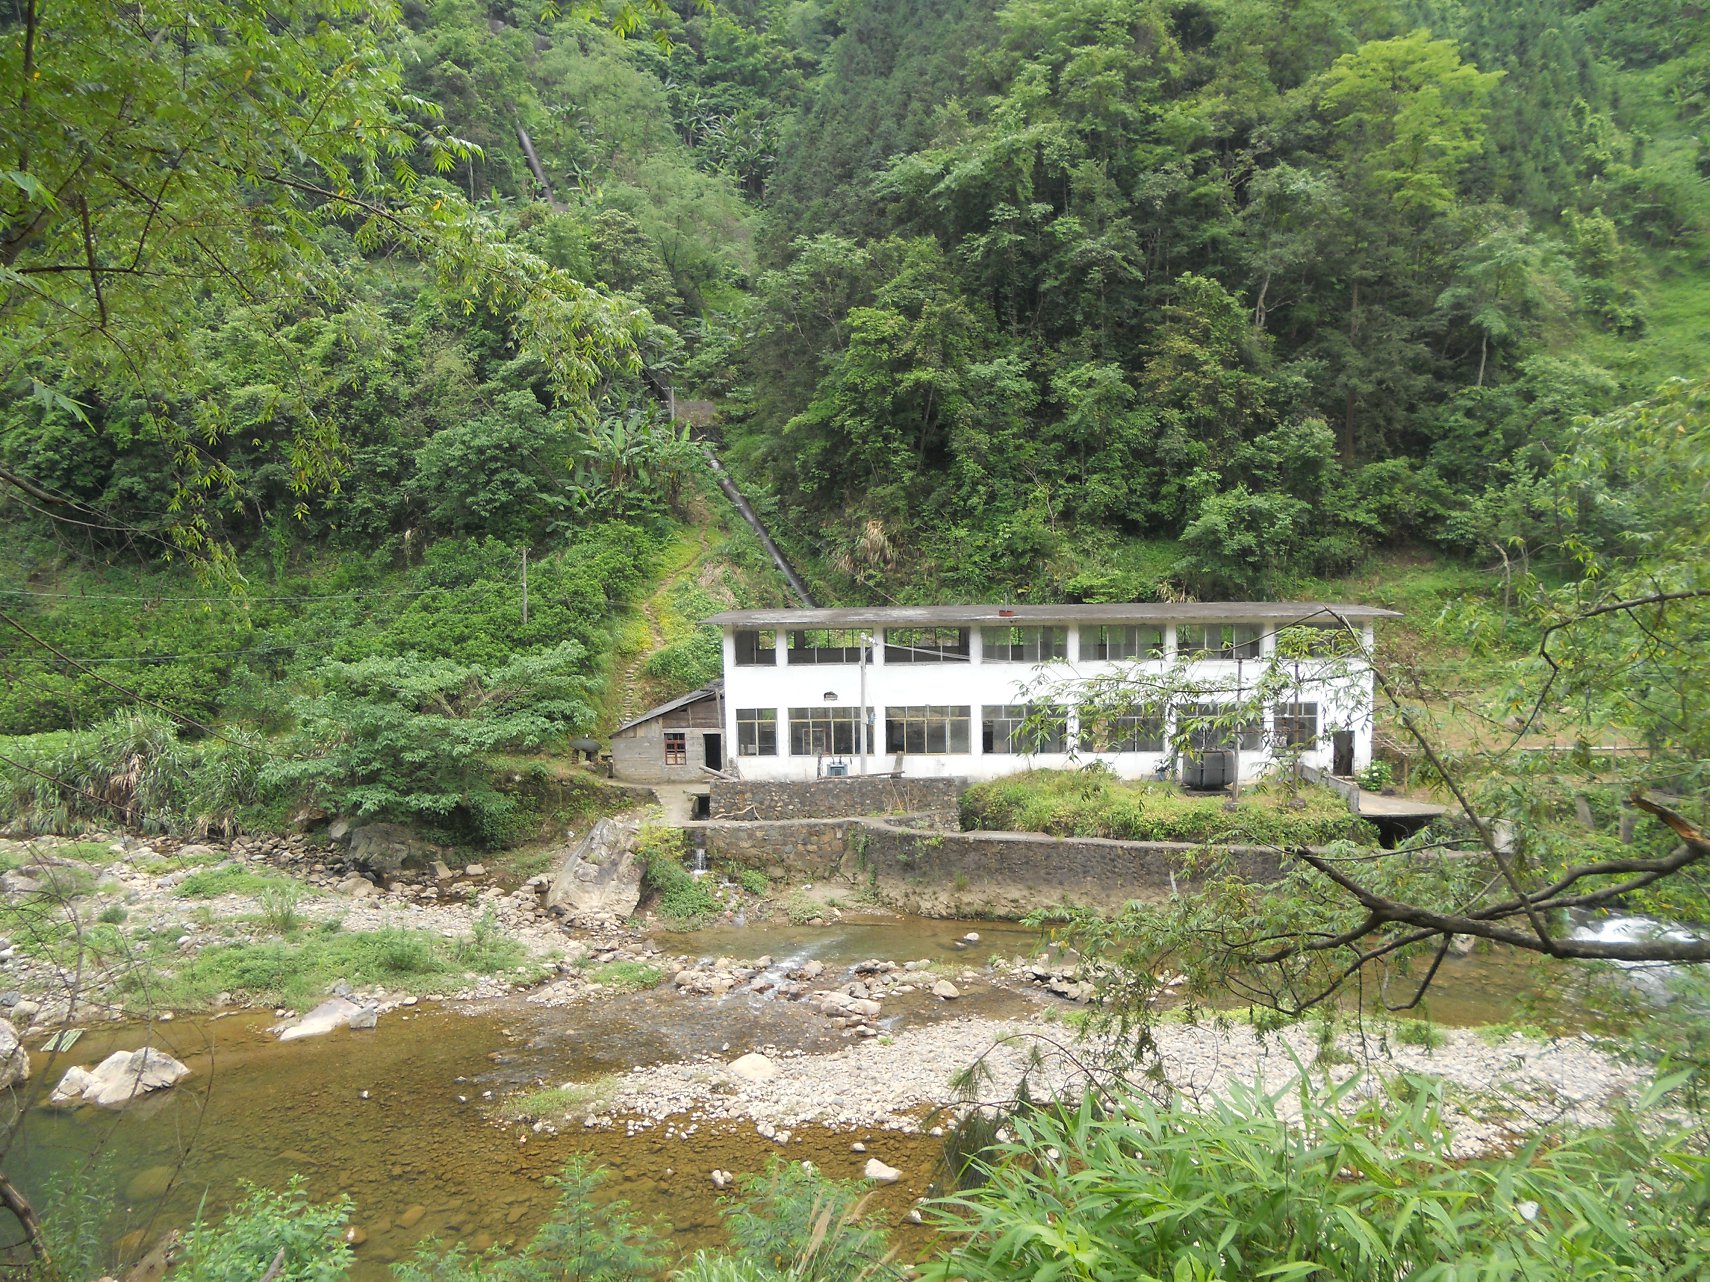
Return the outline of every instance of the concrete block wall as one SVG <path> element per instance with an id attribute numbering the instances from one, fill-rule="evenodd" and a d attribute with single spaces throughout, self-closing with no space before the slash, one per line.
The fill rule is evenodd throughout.
<path id="1" fill-rule="evenodd" d="M 710 783 L 710 817 L 714 820 L 743 820 L 768 821 L 910 814 L 929 817 L 937 827 L 952 829 L 959 827 L 959 799 L 968 781 L 956 778 L 914 778 L 842 777 L 809 781 L 715 780 Z"/>
<path id="2" fill-rule="evenodd" d="M 1201 848 L 1193 845 L 1062 838 L 1027 833 L 930 831 L 878 819 L 842 818 L 759 821 L 716 820 L 689 825 L 691 836 L 715 860 L 759 869 L 779 880 L 798 883 L 840 880 L 891 908 L 931 917 L 985 917 L 1017 919 L 1039 908 L 1075 904 L 1115 912 L 1133 900 L 1159 902 L 1191 884 L 1186 870 Z M 1253 881 L 1275 880 L 1279 869 L 1275 853 L 1250 847 L 1236 851 L 1243 874 Z"/>

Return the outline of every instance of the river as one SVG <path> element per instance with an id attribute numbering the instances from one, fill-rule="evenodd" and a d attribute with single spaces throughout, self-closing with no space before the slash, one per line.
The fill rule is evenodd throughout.
<path id="1" fill-rule="evenodd" d="M 834 1177 L 857 1177 L 866 1158 L 850 1150 L 855 1140 L 908 1176 L 877 1193 L 876 1207 L 895 1224 L 939 1176 L 937 1142 L 925 1135 L 800 1127 L 782 1149 L 742 1122 L 682 1122 L 671 1137 L 663 1125 L 631 1135 L 622 1127 L 537 1134 L 523 1124 L 493 1125 L 484 1095 L 594 1078 L 648 1064 L 712 1055 L 728 1059 L 755 1047 L 811 1051 L 843 1046 L 846 1035 L 797 1004 L 740 991 L 719 999 L 682 997 L 667 988 L 553 1010 L 510 999 L 470 1012 L 426 1005 L 385 1014 L 378 1029 L 281 1043 L 266 1030 L 275 1020 L 262 1012 L 90 1028 L 68 1056 L 36 1055 L 32 1082 L 40 1095 L 72 1063 L 93 1064 L 111 1052 L 153 1042 L 185 1062 L 195 1074 L 183 1084 L 118 1114 L 29 1108 L 6 1161 L 15 1181 L 45 1203 L 49 1184 L 70 1170 L 93 1169 L 112 1200 L 103 1238 L 129 1256 L 206 1205 L 214 1211 L 232 1203 L 242 1180 L 275 1187 L 299 1173 L 315 1199 L 347 1194 L 367 1240 L 356 1253 L 358 1282 L 375 1282 L 420 1240 L 433 1235 L 478 1247 L 526 1238 L 553 1206 L 546 1180 L 574 1154 L 585 1153 L 613 1172 L 606 1191 L 673 1225 L 673 1244 L 686 1250 L 718 1241 L 717 1197 L 710 1170 L 756 1171 L 774 1154 L 810 1161 Z M 863 958 L 928 959 L 983 969 L 989 958 L 1031 955 L 1038 933 L 1016 925 L 890 918 L 819 928 L 766 924 L 656 937 L 669 953 L 752 957 L 769 952 L 780 966 L 818 958 L 827 987 Z M 1489 956 L 1451 960 L 1434 986 L 1430 1012 L 1444 1023 L 1471 1024 L 1513 1019 L 1536 975 L 1524 961 Z M 885 1019 L 910 1023 L 972 1014 L 1008 1019 L 1058 1003 L 1045 993 L 981 986 L 953 1005 L 928 998 L 886 1003 Z"/>

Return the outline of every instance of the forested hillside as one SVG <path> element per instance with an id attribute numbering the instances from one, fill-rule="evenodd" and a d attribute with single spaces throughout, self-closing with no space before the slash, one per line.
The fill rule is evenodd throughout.
<path id="1" fill-rule="evenodd" d="M 783 151 L 769 205 L 751 341 L 728 373 L 742 460 L 774 483 L 789 526 L 846 588 L 887 594 L 1133 596 L 1167 580 L 1202 593 L 1274 591 L 1293 573 L 1338 573 L 1383 544 L 1422 543 L 1465 555 L 1529 531 L 1516 524 L 1574 420 L 1649 395 L 1661 380 L 1701 370 L 1710 313 L 1699 301 L 1706 262 L 1706 34 L 1671 5 L 1028 2 L 1001 5 L 857 5 Z M 1183 539 L 1184 559 L 1152 558 L 1144 575 L 1112 573 L 1133 538 Z"/>
<path id="2" fill-rule="evenodd" d="M 1398 549 L 1559 572 L 1576 549 L 1631 552 L 1659 504 L 1639 499 L 1649 464 L 1598 452 L 1667 378 L 1701 378 L 1710 330 L 1710 22 L 1658 0 L 1495 4 L 1317 0 L 753 0 L 634 13 L 446 0 L 387 14 L 337 0 L 291 0 L 258 27 L 220 0 L 195 0 L 199 38 L 161 6 L 6 12 L 2 178 L 0 502 L 5 508 L 0 733 L 65 732 L 29 760 L 92 771 L 138 732 L 254 750 L 209 796 L 169 805 L 204 819 L 288 790 L 501 839 L 515 826 L 487 789 L 491 753 L 534 751 L 610 723 L 637 698 L 689 689 L 717 667 L 698 617 L 779 590 L 705 482 L 702 449 L 661 407 L 661 388 L 717 404 L 711 438 L 828 601 L 1027 597 L 1084 600 L 1289 592 Z M 455 749 L 408 752 L 454 723 Z M 140 710 L 160 725 L 114 729 L 107 717 Z M 229 94 L 226 77 L 282 93 Z M 1588 451 L 1608 465 L 1562 477 Z M 301 35 L 282 64 L 277 32 Z"/>

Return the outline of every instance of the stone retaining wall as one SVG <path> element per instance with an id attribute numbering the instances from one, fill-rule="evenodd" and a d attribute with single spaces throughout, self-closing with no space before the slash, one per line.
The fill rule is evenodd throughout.
<path id="1" fill-rule="evenodd" d="M 1159 901 L 1191 883 L 1186 871 L 1201 847 L 1182 844 L 1055 838 L 1033 833 L 928 831 L 885 820 L 859 818 L 747 822 L 714 820 L 688 826 L 713 859 L 760 869 L 776 879 L 798 883 L 840 880 L 889 907 L 923 916 L 1017 918 L 1044 906 L 1075 905 L 1115 911 L 1131 900 Z M 1279 871 L 1275 853 L 1251 848 L 1239 850 L 1242 872 L 1255 881 L 1274 880 Z"/>
<path id="2" fill-rule="evenodd" d="M 710 783 L 710 817 L 714 820 L 745 820 L 768 821 L 907 814 L 931 817 L 934 826 L 953 829 L 959 826 L 959 801 L 968 781 L 958 778 L 913 778 L 845 777 L 802 781 L 715 780 Z"/>
<path id="3" fill-rule="evenodd" d="M 798 884 L 841 878 L 851 850 L 851 833 L 863 825 L 863 820 L 846 818 L 773 821 L 745 821 L 713 820 L 686 824 L 692 841 L 704 845 L 710 860 L 759 869 L 776 880 Z"/>

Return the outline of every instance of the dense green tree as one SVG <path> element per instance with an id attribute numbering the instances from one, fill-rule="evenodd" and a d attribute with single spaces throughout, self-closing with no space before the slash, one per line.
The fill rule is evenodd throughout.
<path id="1" fill-rule="evenodd" d="M 178 538 L 198 546 L 207 533 L 194 508 L 210 486 L 231 488 L 237 475 L 205 447 L 223 432 L 217 396 L 194 429 L 156 408 L 195 364 L 195 335 L 216 299 L 247 296 L 282 302 L 322 297 L 339 289 L 341 262 L 321 233 L 333 221 L 349 226 L 361 248 L 397 245 L 428 258 L 443 285 L 472 306 L 500 308 L 514 340 L 538 350 L 555 394 L 574 401 L 625 357 L 633 342 L 633 319 L 610 300 L 505 243 L 483 216 L 420 171 L 447 173 L 472 154 L 465 143 L 435 125 L 436 108 L 404 91 L 397 51 L 401 33 L 396 10 L 329 0 L 293 0 L 259 9 L 200 0 L 190 5 L 25 6 L 6 27 L 2 63 L 14 99 L 0 123 L 0 279 L 0 386 L 34 388 L 36 396 L 83 415 L 75 398 L 122 387 L 140 391 L 150 423 L 177 459 Z M 325 483 L 337 469 L 336 426 L 314 417 L 292 430 L 288 454 L 294 487 Z"/>

